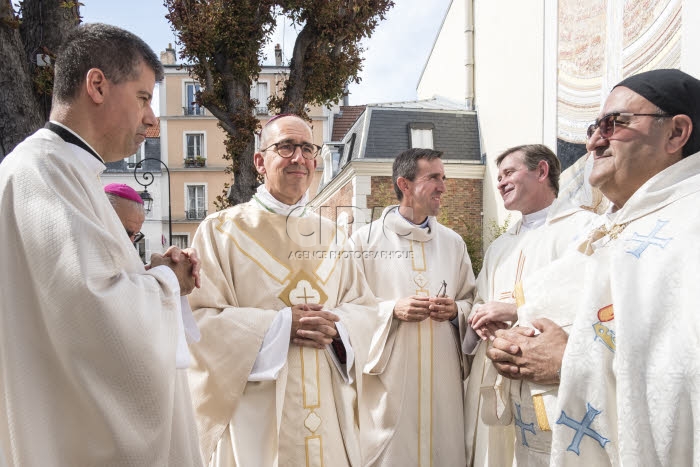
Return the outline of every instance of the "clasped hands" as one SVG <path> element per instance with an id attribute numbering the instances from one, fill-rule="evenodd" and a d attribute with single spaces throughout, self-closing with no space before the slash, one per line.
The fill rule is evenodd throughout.
<path id="1" fill-rule="evenodd" d="M 195 249 L 189 248 L 183 250 L 174 246 L 170 246 L 163 255 L 157 254 L 151 254 L 150 263 L 146 266 L 146 270 L 162 265 L 170 267 L 177 277 L 180 288 L 180 296 L 187 295 L 193 291 L 195 287 L 199 288 L 201 285 L 200 271 L 201 265 L 198 255 Z"/>
<path id="2" fill-rule="evenodd" d="M 335 323 L 341 320 L 336 314 L 323 310 L 323 306 L 318 304 L 299 304 L 291 307 L 292 313 L 291 339 L 293 343 L 300 346 L 323 349 L 328 345 L 338 336 L 338 332 Z"/>
<path id="3" fill-rule="evenodd" d="M 430 297 L 414 295 L 400 299 L 396 303 L 393 310 L 394 315 L 398 320 L 413 322 L 419 322 L 425 319 L 430 318 L 436 321 L 446 321 L 454 319 L 457 315 L 458 311 L 456 303 L 451 297 Z"/>

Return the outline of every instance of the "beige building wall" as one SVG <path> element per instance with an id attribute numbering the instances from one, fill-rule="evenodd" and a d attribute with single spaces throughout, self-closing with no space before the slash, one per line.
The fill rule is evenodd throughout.
<path id="1" fill-rule="evenodd" d="M 224 172 L 227 162 L 223 157 L 225 153 L 225 132 L 218 127 L 218 120 L 205 109 L 202 115 L 187 114 L 184 109 L 192 104 L 186 100 L 186 83 L 195 83 L 186 70 L 174 65 L 165 65 L 165 80 L 160 85 L 159 107 L 161 126 L 161 159 L 168 165 L 170 172 L 170 193 L 173 235 L 186 235 L 189 245 L 201 220 L 199 210 L 194 218 L 186 212 L 188 208 L 188 187 L 192 185 L 203 187 L 207 215 L 216 211 L 215 203 L 217 196 L 223 196 L 224 185 L 232 181 L 232 176 Z M 310 112 L 314 143 L 320 146 L 330 139 L 330 123 L 338 110 L 338 106 L 310 106 Z M 187 133 L 200 133 L 204 135 L 204 142 L 201 156 L 205 158 L 204 167 L 185 165 L 186 151 L 186 137 Z M 257 98 L 257 83 L 267 83 L 268 96 L 278 90 L 285 69 L 281 67 L 263 67 L 263 70 L 255 84 L 251 96 Z M 273 116 L 268 113 L 266 100 L 261 99 L 257 106 L 256 112 L 262 126 Z M 319 156 L 317 169 L 309 193 L 310 198 L 315 195 L 322 173 L 322 161 Z M 163 201 L 164 217 L 167 223 L 167 183 L 162 183 L 159 195 Z"/>

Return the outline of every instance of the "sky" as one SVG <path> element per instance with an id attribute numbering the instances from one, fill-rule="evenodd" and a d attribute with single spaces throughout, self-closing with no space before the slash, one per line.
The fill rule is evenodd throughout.
<path id="1" fill-rule="evenodd" d="M 365 49 L 363 70 L 360 75 L 362 83 L 350 85 L 349 105 L 358 105 L 382 102 L 396 102 L 416 99 L 417 84 L 451 0 L 395 0 L 395 5 L 388 13 L 385 21 L 381 22 L 371 37 L 362 43 Z M 128 30 L 145 40 L 158 56 L 171 43 L 177 50 L 176 37 L 164 15 L 168 12 L 160 0 L 123 0 L 119 1 L 91 0 L 82 0 L 81 14 L 84 22 L 101 22 L 118 26 Z M 296 35 L 294 28 L 280 21 L 269 43 L 265 49 L 266 60 L 263 64 L 274 64 L 274 46 L 277 42 L 283 47 L 284 59 L 290 58 Z"/>

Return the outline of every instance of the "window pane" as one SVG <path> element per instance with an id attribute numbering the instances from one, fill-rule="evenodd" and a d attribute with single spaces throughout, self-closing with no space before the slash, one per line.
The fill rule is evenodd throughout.
<path id="1" fill-rule="evenodd" d="M 188 248 L 188 236 L 186 235 L 179 235 L 173 234 L 172 237 L 172 245 L 182 249 Z"/>
<path id="2" fill-rule="evenodd" d="M 198 83 L 187 83 L 185 89 L 186 94 L 185 98 L 186 104 L 186 115 L 200 115 L 202 110 L 200 106 L 195 103 L 196 94 L 201 88 Z"/>
<path id="3" fill-rule="evenodd" d="M 412 148 L 422 148 L 433 149 L 433 138 L 432 129 L 415 129 L 411 128 L 411 138 Z"/>
<path id="4" fill-rule="evenodd" d="M 203 156 L 202 146 L 203 138 L 203 134 L 189 134 L 186 136 L 187 144 L 187 159 L 193 159 L 199 156 Z"/>

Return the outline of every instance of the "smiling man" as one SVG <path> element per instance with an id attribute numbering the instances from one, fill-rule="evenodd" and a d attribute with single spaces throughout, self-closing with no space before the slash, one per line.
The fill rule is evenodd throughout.
<path id="1" fill-rule="evenodd" d="M 549 325 L 536 337 L 524 330 L 498 331 L 489 355 L 502 373 L 514 378 L 554 379 L 558 361 L 562 361 L 558 406 L 554 417 L 549 418 L 552 431 L 551 466 L 699 465 L 698 427 L 700 423 L 700 403 L 696 393 L 700 383 L 700 362 L 696 357 L 700 327 L 697 315 L 700 304 L 696 291 L 700 260 L 700 218 L 697 207 L 700 202 L 700 81 L 678 70 L 654 70 L 629 77 L 615 87 L 605 101 L 600 118 L 588 128 L 588 147 L 595 162 L 589 179 L 611 202 L 613 207 L 579 247 L 582 254 L 568 256 L 555 265 L 567 272 L 532 290 L 535 295 L 546 296 L 550 305 L 564 304 L 575 307 L 575 317 L 567 343 L 555 326 Z M 583 285 L 576 295 L 562 294 L 561 282 L 573 278 Z"/>
<path id="2" fill-rule="evenodd" d="M 369 363 L 366 367 L 365 394 L 373 419 L 372 430 L 363 430 L 363 443 L 367 451 L 366 466 L 466 466 L 463 407 L 463 379 L 466 373 L 459 343 L 458 329 L 450 321 L 464 325 L 473 298 L 474 276 L 465 243 L 458 234 L 436 222 L 445 190 L 445 174 L 440 152 L 427 149 L 412 149 L 397 155 L 393 165 L 394 188 L 400 204 L 387 207 L 379 220 L 358 230 L 352 238 L 368 282 L 380 302 L 378 326 L 374 333 Z"/>
<path id="3" fill-rule="evenodd" d="M 482 269 L 477 279 L 476 297 L 469 322 L 483 340 L 492 337 L 496 329 L 509 327 L 518 320 L 515 289 L 523 279 L 563 254 L 576 235 L 595 215 L 566 200 L 556 200 L 559 193 L 560 163 L 556 156 L 548 147 L 538 144 L 518 146 L 508 149 L 497 158 L 498 173 L 497 186 L 507 209 L 520 212 L 522 216 L 517 223 L 492 243 L 486 253 Z M 467 334 L 463 344 L 464 353 L 475 354 L 467 387 L 466 397 L 468 416 L 466 425 L 469 453 L 475 466 L 504 466 L 512 464 L 514 453 L 519 465 L 540 465 L 548 462 L 551 437 L 541 431 L 536 439 L 525 439 L 513 430 L 513 414 L 517 405 L 529 418 L 534 412 L 528 386 L 511 390 L 510 381 L 499 378 L 486 356 L 488 340 L 478 344 Z M 505 412 L 496 414 L 496 399 L 506 408 Z M 545 458 L 540 462 L 535 462 L 536 455 Z"/>
<path id="4" fill-rule="evenodd" d="M 0 174 L 0 233 L 2 254 L 0 292 L 0 446 L 10 466 L 201 466 L 186 373 L 188 358 L 182 319 L 192 317 L 181 306 L 180 296 L 190 292 L 198 279 L 198 263 L 194 253 L 171 248 L 165 255 L 152 255 L 150 268 L 145 268 L 103 190 L 100 178 L 107 162 L 114 162 L 133 154 L 144 139 L 144 132 L 156 122 L 150 103 L 155 83 L 163 77 L 163 67 L 153 52 L 139 37 L 118 28 L 102 24 L 83 24 L 73 31 L 56 57 L 51 121 L 15 148 L 2 163 Z"/>
<path id="5" fill-rule="evenodd" d="M 199 227 L 192 243 L 202 252 L 202 289 L 190 301 L 203 336 L 199 344 L 192 347 L 196 363 L 189 375 L 197 417 L 203 458 L 217 467 L 238 466 L 361 466 L 357 393 L 369 343 L 368 338 L 374 318 L 374 299 L 351 259 L 343 256 L 344 237 L 331 223 L 306 209 L 307 194 L 320 148 L 313 143 L 311 127 L 297 115 L 282 115 L 272 118 L 261 131 L 261 149 L 254 157 L 255 167 L 265 179 L 250 202 L 208 216 Z"/>

